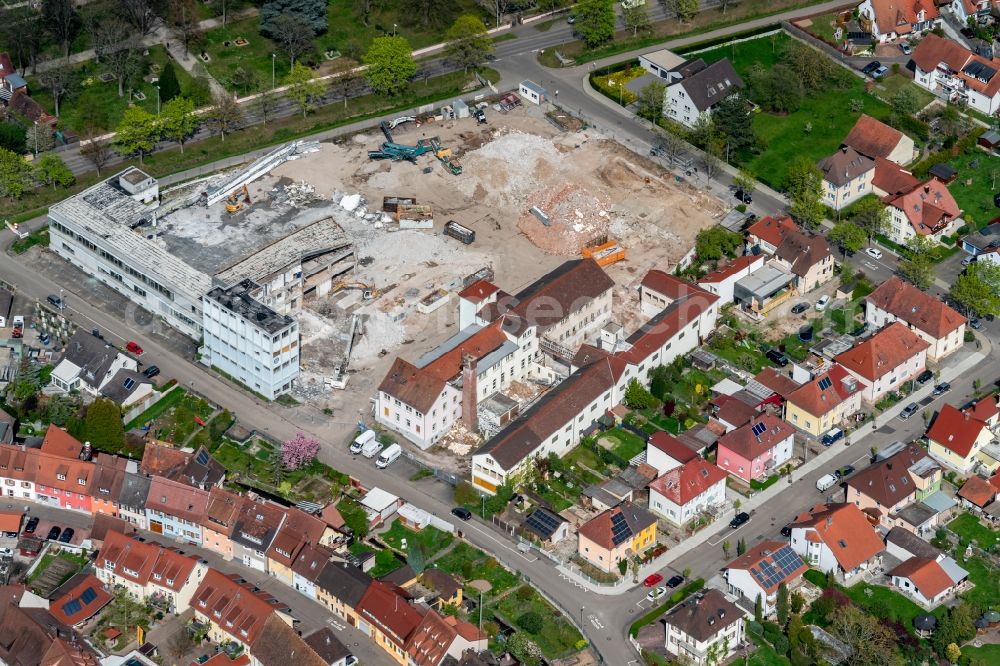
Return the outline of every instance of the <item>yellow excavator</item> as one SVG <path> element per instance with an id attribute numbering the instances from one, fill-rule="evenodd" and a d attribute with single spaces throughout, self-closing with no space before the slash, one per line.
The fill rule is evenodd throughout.
<path id="1" fill-rule="evenodd" d="M 251 199 L 249 193 L 247 185 L 244 185 L 241 190 L 237 190 L 229 195 L 225 209 L 231 216 L 249 207 L 251 203 Z"/>
<path id="2" fill-rule="evenodd" d="M 363 300 L 370 300 L 375 299 L 381 296 L 383 291 L 370 284 L 359 282 L 338 281 L 333 284 L 329 293 L 331 296 L 343 290 L 353 289 L 361 291 Z"/>

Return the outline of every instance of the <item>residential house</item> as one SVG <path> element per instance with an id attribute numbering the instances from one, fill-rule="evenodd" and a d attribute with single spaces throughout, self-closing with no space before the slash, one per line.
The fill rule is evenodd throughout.
<path id="1" fill-rule="evenodd" d="M 95 396 L 123 369 L 137 371 L 137 363 L 134 359 L 124 354 L 104 340 L 93 335 L 80 327 L 65 345 L 62 356 L 51 373 L 51 385 L 61 392 L 85 391 Z"/>
<path id="2" fill-rule="evenodd" d="M 167 537 L 197 545 L 202 543 L 202 523 L 209 500 L 209 491 L 162 477 L 153 477 L 146 503 L 147 518 L 150 531 Z"/>
<path id="3" fill-rule="evenodd" d="M 930 0 L 864 0 L 858 6 L 859 22 L 863 30 L 872 34 L 873 39 L 882 42 L 911 37 L 940 26 L 942 20 L 937 4 Z"/>
<path id="4" fill-rule="evenodd" d="M 828 243 L 822 235 L 811 235 L 795 231 L 786 233 L 768 264 L 778 266 L 795 276 L 795 287 L 800 294 L 818 288 L 834 278 L 834 259 Z"/>
<path id="5" fill-rule="evenodd" d="M 250 666 L 286 666 L 291 662 L 298 666 L 329 666 L 327 661 L 302 638 L 299 630 L 293 628 L 290 622 L 277 613 L 272 613 L 266 619 L 259 633 L 249 646 L 251 661 Z M 347 649 L 341 644 L 338 649 Z M 342 659 L 346 664 L 346 656 Z"/>
<path id="6" fill-rule="evenodd" d="M 578 555 L 603 571 L 612 572 L 617 568 L 620 561 L 635 556 L 656 544 L 656 518 L 647 511 L 628 502 L 625 502 L 615 507 L 604 511 L 578 528 Z"/>
<path id="7" fill-rule="evenodd" d="M 821 504 L 800 515 L 790 525 L 791 531 L 790 542 L 792 549 L 804 559 L 809 565 L 822 571 L 832 571 L 841 575 L 846 580 L 868 569 L 884 549 L 883 541 L 860 508 L 852 504 Z"/>
<path id="8" fill-rule="evenodd" d="M 404 598 L 387 585 L 379 581 L 373 581 L 368 587 L 357 606 L 357 628 L 369 637 L 400 665 L 407 665 L 407 640 L 421 623 L 423 619 L 421 613 Z"/>
<path id="9" fill-rule="evenodd" d="M 734 286 L 734 300 L 737 306 L 747 313 L 759 316 L 766 316 L 770 311 L 794 296 L 796 292 L 794 287 L 798 278 L 779 263 L 769 263 L 751 275 L 736 282 Z"/>
<path id="10" fill-rule="evenodd" d="M 694 127 L 700 118 L 709 116 L 717 105 L 731 95 L 744 87 L 744 83 L 727 58 L 707 65 L 699 60 L 685 64 L 686 74 L 679 79 L 667 84 L 663 110 L 663 116 L 688 127 Z"/>
<path id="11" fill-rule="evenodd" d="M 702 666 L 726 662 L 740 647 L 744 639 L 744 613 L 718 590 L 708 589 L 693 595 L 667 612 L 664 617 L 665 631 L 665 645 L 667 652 L 696 666 Z"/>
<path id="12" fill-rule="evenodd" d="M 997 438 L 992 429 L 996 427 L 997 416 L 995 399 L 989 397 L 981 400 L 978 404 L 983 404 L 983 408 L 960 410 L 949 404 L 943 404 L 927 432 L 928 448 L 929 454 L 945 465 L 963 474 L 968 474 L 982 464 L 990 472 L 996 471 L 1000 463 L 986 452 L 987 447 Z"/>
<path id="13" fill-rule="evenodd" d="M 232 538 L 244 499 L 242 496 L 219 487 L 213 487 L 209 492 L 209 499 L 203 516 L 201 520 L 203 546 L 220 554 L 227 562 L 233 558 L 233 545 Z"/>
<path id="14" fill-rule="evenodd" d="M 817 162 L 822 175 L 822 202 L 835 210 L 841 210 L 862 197 L 872 192 L 872 186 L 875 170 L 875 161 L 844 144 L 837 152 Z"/>
<path id="15" fill-rule="evenodd" d="M 683 57 L 672 52 L 667 49 L 659 49 L 639 56 L 639 64 L 650 73 L 659 78 L 670 80 L 681 77 L 676 73 L 676 69 L 688 61 Z"/>
<path id="16" fill-rule="evenodd" d="M 872 183 L 872 192 L 884 201 L 886 197 L 893 197 L 911 191 L 919 185 L 920 181 L 913 174 L 894 162 L 881 157 L 875 157 L 875 171 Z"/>
<path id="17" fill-rule="evenodd" d="M 23 586 L 10 585 L 0 587 L 0 663 L 22 666 L 100 666 L 102 660 L 80 633 L 55 617 L 53 613 L 45 608 L 46 602 L 27 591 Z"/>
<path id="18" fill-rule="evenodd" d="M 251 653 L 251 648 L 271 616 L 276 615 L 279 620 L 291 625 L 293 619 L 288 613 L 288 608 L 263 591 L 254 589 L 250 583 L 242 582 L 235 574 L 227 575 L 214 569 L 209 568 L 192 596 L 190 607 L 194 609 L 194 617 L 197 622 L 208 626 L 208 638 L 215 643 L 232 643 Z"/>
<path id="19" fill-rule="evenodd" d="M 996 264 L 1000 264 L 1000 222 L 994 222 L 979 230 L 967 235 L 962 239 L 962 249 L 979 261 L 989 261 Z"/>
<path id="20" fill-rule="evenodd" d="M 50 597 L 48 605 L 49 611 L 56 620 L 69 627 L 78 627 L 88 621 L 113 600 L 114 596 L 106 590 L 101 580 L 92 574 L 78 573 L 58 588 Z"/>
<path id="21" fill-rule="evenodd" d="M 846 501 L 862 510 L 889 530 L 895 527 L 922 534 L 935 526 L 937 521 L 922 521 L 922 525 L 913 525 L 907 520 L 906 509 L 941 490 L 942 469 L 926 451 L 916 443 L 901 445 L 895 453 L 880 459 L 849 477 L 846 483 Z"/>
<path id="22" fill-rule="evenodd" d="M 991 0 L 952 0 L 949 5 L 955 17 L 959 20 L 961 24 L 966 25 L 969 18 L 977 19 L 983 16 L 989 16 L 991 12 L 991 8 L 992 4 Z"/>
<path id="23" fill-rule="evenodd" d="M 866 114 L 862 114 L 845 138 L 843 143 L 861 154 L 875 160 L 884 159 L 899 165 L 907 164 L 913 160 L 916 154 L 913 140 L 905 134 Z"/>
<path id="24" fill-rule="evenodd" d="M 106 515 L 118 518 L 118 504 L 126 472 L 129 467 L 135 469 L 135 463 L 125 458 L 100 453 L 95 456 L 94 480 L 91 486 L 91 512 L 97 515 Z"/>
<path id="25" fill-rule="evenodd" d="M 233 558 L 247 567 L 263 572 L 267 571 L 267 553 L 278 531 L 286 518 L 286 510 L 279 505 L 254 497 L 247 497 L 242 505 L 234 529 L 230 537 L 233 545 Z"/>
<path id="26" fill-rule="evenodd" d="M 968 572 L 960 567 L 952 558 L 942 555 L 937 559 L 918 557 L 912 557 L 888 572 L 892 586 L 927 609 L 935 608 L 957 592 L 962 583 L 968 578 Z"/>
<path id="27" fill-rule="evenodd" d="M 129 368 L 121 368 L 115 374 L 100 390 L 101 396 L 112 401 L 120 407 L 124 416 L 123 421 L 128 416 L 137 416 L 155 402 L 159 395 L 156 391 L 153 382 L 137 371 Z"/>
<path id="28" fill-rule="evenodd" d="M 146 475 L 162 477 L 207 491 L 212 487 L 221 485 L 225 478 L 225 467 L 214 458 L 203 445 L 193 452 L 175 448 L 171 443 L 152 441 L 145 446 L 140 468 Z"/>
<path id="29" fill-rule="evenodd" d="M 834 363 L 829 369 L 804 383 L 787 396 L 785 407 L 785 420 L 810 435 L 817 437 L 842 423 L 861 409 L 861 386 L 857 379 L 839 364 Z"/>
<path id="30" fill-rule="evenodd" d="M 0 445 L 0 483 L 3 489 L 3 496 L 10 498 L 14 497 L 33 501 L 36 499 L 35 484 L 38 467 L 38 459 L 41 454 L 38 449 L 28 448 L 22 445 Z"/>
<path id="31" fill-rule="evenodd" d="M 132 536 L 138 534 L 134 525 L 120 518 L 111 516 L 107 514 L 95 514 L 93 523 L 90 530 L 88 537 L 91 542 L 94 549 L 98 550 L 102 547 L 104 539 L 109 532 L 117 532 L 126 536 Z"/>
<path id="32" fill-rule="evenodd" d="M 957 351 L 964 343 L 965 326 L 968 320 L 945 303 L 899 277 L 893 276 L 879 286 L 865 298 L 865 321 L 872 330 L 876 330 L 890 323 L 899 321 L 905 324 L 915 333 L 928 343 L 927 356 L 929 360 L 937 361 Z"/>
<path id="33" fill-rule="evenodd" d="M 719 296 L 720 304 L 724 305 L 734 300 L 734 287 L 736 282 L 743 278 L 747 277 L 764 265 L 764 257 L 760 255 L 742 255 L 702 277 L 697 280 L 698 286 L 713 294 Z"/>
<path id="34" fill-rule="evenodd" d="M 920 41 L 911 56 L 914 64 L 914 83 L 953 102 L 967 104 L 970 108 L 989 116 L 995 115 L 1000 108 L 1000 59 L 983 57 L 969 50 L 953 40 L 935 35 L 929 35 Z M 954 0 L 953 4 L 964 5 L 971 0 Z"/>
<path id="35" fill-rule="evenodd" d="M 35 459 L 37 470 L 35 474 L 35 501 L 63 508 L 92 514 L 92 489 L 95 471 L 95 463 L 76 457 L 67 457 L 65 450 L 59 451 L 64 446 L 77 451 L 76 456 L 80 455 L 82 448 L 79 442 L 63 431 L 54 426 L 50 426 L 41 449 Z M 57 444 L 54 447 L 46 444 Z"/>
<path id="36" fill-rule="evenodd" d="M 555 544 L 568 537 L 569 533 L 569 522 L 554 512 L 543 507 L 539 507 L 526 517 L 524 524 L 524 529 L 535 536 L 545 545 Z"/>
<path id="37" fill-rule="evenodd" d="M 776 609 L 778 589 L 782 583 L 790 590 L 795 588 L 808 567 L 798 554 L 794 552 L 789 544 L 777 541 L 763 541 L 754 545 L 726 566 L 723 574 L 727 584 L 729 593 L 745 599 L 753 606 L 760 599 L 762 612 L 766 616 L 770 616 Z"/>
<path id="38" fill-rule="evenodd" d="M 925 540 L 912 532 L 903 528 L 895 527 L 888 531 L 885 537 L 886 554 L 902 562 L 914 557 L 920 557 L 934 559 L 941 555 L 940 551 Z"/>
<path id="39" fill-rule="evenodd" d="M 747 482 L 769 476 L 791 460 L 795 430 L 790 424 L 771 414 L 762 414 L 759 418 L 720 438 L 717 445 L 717 464 L 723 470 Z"/>
<path id="40" fill-rule="evenodd" d="M 720 508 L 725 501 L 725 493 L 727 474 L 715 465 L 701 458 L 694 458 L 681 466 L 667 472 L 649 484 L 649 510 L 677 526 L 685 526 L 700 515 L 713 512 Z"/>
<path id="41" fill-rule="evenodd" d="M 146 512 L 146 503 L 149 495 L 152 479 L 144 475 L 126 471 L 123 476 L 121 488 L 117 504 L 119 517 L 140 529 L 147 530 L 149 525 Z"/>
<path id="42" fill-rule="evenodd" d="M 800 383 L 783 371 L 772 367 L 765 367 L 753 378 L 753 382 L 761 387 L 760 393 L 768 393 L 765 400 L 779 407 L 783 404 L 794 391 L 799 387 Z"/>
<path id="43" fill-rule="evenodd" d="M 163 546 L 153 541 L 144 541 L 110 530 L 105 536 L 103 545 L 95 561 L 95 573 L 102 583 L 112 588 L 121 587 L 136 601 L 148 600 L 162 604 L 172 612 L 181 613 L 188 608 L 195 589 L 206 575 L 206 567 L 192 557 L 183 555 L 177 550 Z"/>
<path id="44" fill-rule="evenodd" d="M 801 232 L 801 230 L 791 217 L 777 218 L 770 216 L 765 216 L 750 226 L 747 230 L 747 248 L 757 248 L 762 254 L 773 255 L 781 244 L 785 236 L 792 231 Z"/>
<path id="45" fill-rule="evenodd" d="M 347 666 L 347 658 L 353 656 L 348 647 L 341 642 L 330 627 L 325 627 L 315 631 L 304 638 L 305 643 L 321 658 L 326 666 Z"/>
<path id="46" fill-rule="evenodd" d="M 317 545 L 306 543 L 299 551 L 291 567 L 292 574 L 291 587 L 313 600 L 317 600 L 316 584 L 326 564 L 331 558 L 331 554 L 324 548 Z"/>
<path id="47" fill-rule="evenodd" d="M 376 487 L 369 490 L 361 499 L 359 503 L 366 513 L 369 519 L 370 527 L 374 527 L 388 520 L 404 503 L 399 497 L 383 489 Z"/>
<path id="48" fill-rule="evenodd" d="M 328 528 L 322 520 L 297 508 L 289 508 L 286 513 L 286 517 L 267 550 L 267 572 L 288 586 L 293 586 L 293 575 L 292 566 L 302 549 L 308 545 L 315 545 L 319 544 Z"/>
<path id="49" fill-rule="evenodd" d="M 868 404 L 876 404 L 888 393 L 897 389 L 907 382 L 915 378 L 926 369 L 927 350 L 931 345 L 901 322 L 894 322 L 882 328 L 871 337 L 837 356 L 834 360 L 842 366 L 862 384 L 862 400 Z"/>
<path id="50" fill-rule="evenodd" d="M 919 235 L 938 242 L 960 225 L 961 210 L 945 184 L 934 176 L 907 191 L 893 196 L 886 197 L 884 201 L 889 209 L 890 218 L 886 236 L 895 243 L 905 245 L 910 238 Z"/>
<path id="51" fill-rule="evenodd" d="M 974 474 L 969 477 L 958 491 L 957 496 L 961 501 L 962 505 L 972 509 L 982 510 L 994 501 L 997 493 L 997 488 L 987 480 L 980 476 Z"/>
<path id="52" fill-rule="evenodd" d="M 660 476 L 689 462 L 697 457 L 697 453 L 672 435 L 664 431 L 657 431 L 647 438 L 646 455 L 646 463 L 654 467 Z"/>
<path id="53" fill-rule="evenodd" d="M 357 624 L 357 607 L 372 581 L 371 577 L 355 566 L 347 562 L 334 560 L 327 563 L 317 579 L 316 584 L 316 595 L 319 602 L 333 613 L 353 626 Z"/>

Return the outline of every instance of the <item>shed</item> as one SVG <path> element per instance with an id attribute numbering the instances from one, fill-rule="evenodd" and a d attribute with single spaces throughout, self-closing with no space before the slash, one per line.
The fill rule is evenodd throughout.
<path id="1" fill-rule="evenodd" d="M 977 144 L 990 150 L 995 150 L 999 144 L 1000 146 L 1000 133 L 996 130 L 989 130 L 981 135 L 978 140 Z"/>
<path id="2" fill-rule="evenodd" d="M 958 174 L 957 169 L 944 162 L 933 165 L 928 171 L 929 175 L 936 177 L 946 184 L 948 184 L 955 180 Z"/>
<path id="3" fill-rule="evenodd" d="M 555 544 L 568 536 L 568 522 L 557 514 L 542 507 L 540 507 L 527 517 L 524 528 L 538 536 L 544 543 Z"/>
<path id="4" fill-rule="evenodd" d="M 369 491 L 362 499 L 360 503 L 365 510 L 369 517 L 370 524 L 374 526 L 387 519 L 396 512 L 401 503 L 398 497 L 381 489 L 376 487 Z"/>
<path id="5" fill-rule="evenodd" d="M 543 103 L 546 99 L 547 93 L 545 89 L 529 80 L 525 80 L 520 83 L 518 92 L 522 97 L 531 102 L 537 104 Z"/>
<path id="6" fill-rule="evenodd" d="M 459 119 L 466 118 L 470 117 L 470 113 L 468 105 L 462 100 L 458 99 L 452 105 L 455 113 L 455 117 Z"/>

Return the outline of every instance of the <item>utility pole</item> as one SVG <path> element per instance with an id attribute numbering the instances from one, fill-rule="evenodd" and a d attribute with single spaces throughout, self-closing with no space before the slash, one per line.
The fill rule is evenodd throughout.
<path id="1" fill-rule="evenodd" d="M 272 92 L 275 88 L 275 64 L 276 54 L 272 52 Z"/>

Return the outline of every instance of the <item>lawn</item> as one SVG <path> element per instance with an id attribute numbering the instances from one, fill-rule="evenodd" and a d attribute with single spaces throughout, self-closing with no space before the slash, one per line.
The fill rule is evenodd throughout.
<path id="1" fill-rule="evenodd" d="M 166 411 L 181 401 L 187 393 L 182 388 L 175 386 L 155 403 L 134 419 L 125 425 L 125 430 L 128 431 L 139 427 L 150 421 L 156 419 Z"/>
<path id="2" fill-rule="evenodd" d="M 914 631 L 912 622 L 913 618 L 926 612 L 916 604 L 900 594 L 885 587 L 863 583 L 859 583 L 849 588 L 842 588 L 848 597 L 859 607 L 876 616 L 883 617 L 897 621 L 906 627 L 910 632 Z"/>
<path id="3" fill-rule="evenodd" d="M 493 589 L 488 593 L 487 599 L 495 598 L 514 587 L 519 580 L 519 576 L 505 569 L 496 559 L 480 550 L 463 542 L 459 542 L 454 548 L 429 565 L 459 576 L 465 582 L 481 579 L 489 582 Z"/>
<path id="4" fill-rule="evenodd" d="M 210 450 L 212 450 L 220 445 L 224 439 L 223 435 L 231 426 L 235 420 L 228 411 L 223 411 L 215 416 L 208 424 L 208 427 L 202 428 L 189 440 L 188 445 L 195 449 L 200 446 L 204 446 Z"/>
<path id="5" fill-rule="evenodd" d="M 25 238 L 14 241 L 10 246 L 10 251 L 14 254 L 22 254 L 32 247 L 37 245 L 41 245 L 45 247 L 49 246 L 49 233 L 47 225 L 31 233 Z"/>
<path id="6" fill-rule="evenodd" d="M 393 522 L 389 530 L 381 535 L 383 540 L 396 550 L 405 553 L 413 544 L 418 543 L 423 547 L 425 557 L 430 558 L 448 547 L 453 541 L 453 535 L 442 531 L 430 526 L 418 532 L 408 529 L 397 520 Z M 402 542 L 405 538 L 407 546 L 403 547 Z"/>
<path id="7" fill-rule="evenodd" d="M 966 645 L 961 648 L 962 656 L 970 658 L 984 664 L 1000 664 L 1000 645 L 994 644 L 987 644 L 980 647 L 976 647 L 972 645 Z"/>
<path id="8" fill-rule="evenodd" d="M 578 445 L 562 458 L 568 466 L 577 466 L 590 469 L 600 473 L 605 473 L 607 470 L 607 465 L 599 458 L 594 450 L 586 446 Z"/>
<path id="9" fill-rule="evenodd" d="M 964 558 L 964 547 L 958 547 L 955 551 L 954 556 L 959 565 L 969 572 L 969 580 L 975 584 L 974 588 L 963 594 L 964 598 L 984 609 L 1000 610 L 1000 588 L 998 588 L 998 570 L 981 557 Z"/>
<path id="10" fill-rule="evenodd" d="M 645 451 L 646 445 L 645 440 L 632 432 L 619 428 L 617 428 L 602 434 L 600 438 L 609 440 L 612 444 L 611 451 L 616 455 L 626 461 Z"/>
<path id="11" fill-rule="evenodd" d="M 948 524 L 948 528 L 957 534 L 961 538 L 960 545 L 963 549 L 969 542 L 974 540 L 979 547 L 988 550 L 1000 541 L 1000 535 L 995 531 L 983 525 L 976 516 L 964 512 Z"/>
<path id="12" fill-rule="evenodd" d="M 831 43 L 838 43 L 835 39 L 836 21 L 837 17 L 843 12 L 834 12 L 827 14 L 810 18 L 811 24 L 806 30 L 811 33 Z"/>
<path id="13" fill-rule="evenodd" d="M 997 216 L 997 210 L 992 200 L 995 190 L 994 184 L 1000 185 L 1000 158 L 988 154 L 977 148 L 971 148 L 946 162 L 958 171 L 957 179 L 947 187 L 963 212 L 963 218 L 968 225 L 981 228 Z M 973 161 L 978 162 L 976 167 L 970 166 Z"/>
<path id="14" fill-rule="evenodd" d="M 763 368 L 770 365 L 764 354 L 750 338 L 744 338 L 741 342 L 736 341 L 732 330 L 721 334 L 717 333 L 713 338 L 709 346 L 709 351 L 734 365 L 755 375 Z"/>
<path id="15" fill-rule="evenodd" d="M 751 653 L 747 662 L 747 666 L 786 666 L 790 663 L 788 659 L 782 655 L 780 655 L 769 645 L 762 640 L 753 653 Z"/>
<path id="16" fill-rule="evenodd" d="M 891 74 L 881 79 L 880 79 L 876 85 L 877 94 L 884 99 L 891 101 L 894 96 L 902 89 L 909 88 L 915 96 L 918 101 L 918 108 L 922 109 L 936 99 L 935 95 L 929 91 L 914 84 L 912 78 L 902 74 Z"/>
<path id="17" fill-rule="evenodd" d="M 864 91 L 864 81 L 851 75 L 842 89 L 830 89 L 823 93 L 805 97 L 799 110 L 786 115 L 778 115 L 761 112 L 754 116 L 754 125 L 757 135 L 768 147 L 760 155 L 747 155 L 743 165 L 756 175 L 758 179 L 778 189 L 782 189 L 788 167 L 797 157 L 804 156 L 813 161 L 817 161 L 835 152 L 860 115 L 851 111 L 851 100 L 860 100 L 863 105 L 863 112 L 883 121 L 890 113 L 890 106 Z M 744 76 L 755 65 L 770 67 L 776 63 L 781 47 L 792 39 L 786 34 L 781 33 L 739 43 L 734 43 L 698 53 L 697 56 L 710 63 L 729 58 L 737 72 Z"/>
<path id="18" fill-rule="evenodd" d="M 116 127 L 129 103 L 130 90 L 144 94 L 146 99 L 141 101 L 133 96 L 132 103 L 141 106 L 154 115 L 157 110 L 157 89 L 148 80 L 157 74 L 170 59 L 163 45 L 149 47 L 149 56 L 143 58 L 133 83 L 125 86 L 125 94 L 122 98 L 117 95 L 117 81 L 102 82 L 97 77 L 107 70 L 97 61 L 88 61 L 74 68 L 75 92 L 60 101 L 60 125 L 83 133 L 88 127 L 104 130 Z M 27 77 L 32 98 L 50 113 L 54 114 L 55 108 L 52 98 L 45 87 L 41 85 L 36 77 Z M 190 75 L 180 66 L 174 65 L 181 91 L 187 90 L 192 80 Z"/>
<path id="19" fill-rule="evenodd" d="M 543 629 L 530 637 L 541 649 L 544 655 L 549 661 L 565 657 L 579 650 L 578 642 L 583 641 L 583 637 L 561 612 L 540 596 L 536 590 L 528 585 L 524 585 L 506 596 L 489 609 L 495 614 L 499 615 L 507 622 L 516 626 L 516 619 L 526 612 L 535 612 L 543 619 Z"/>

